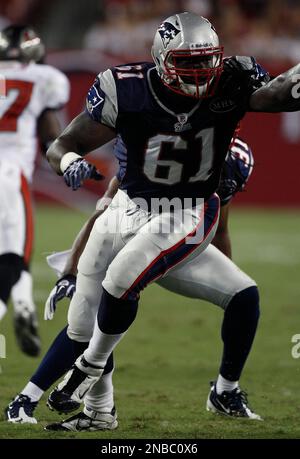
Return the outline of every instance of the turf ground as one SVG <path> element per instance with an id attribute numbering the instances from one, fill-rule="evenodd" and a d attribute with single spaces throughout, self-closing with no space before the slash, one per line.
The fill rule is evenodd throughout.
<path id="1" fill-rule="evenodd" d="M 119 428 L 113 432 L 75 434 L 71 433 L 56 434 L 43 431 L 42 426 L 49 422 L 57 420 L 59 416 L 47 409 L 44 398 L 35 413 L 41 423 L 35 426 L 21 425 L 9 425 L 0 414 L 0 438 L 109 438 L 113 439 L 146 438 L 150 439 L 161 438 L 300 438 L 300 359 L 293 359 L 291 355 L 291 337 L 300 332 L 299 305 L 300 291 L 300 212 L 256 211 L 248 210 L 232 212 L 231 226 L 234 260 L 259 283 L 261 294 L 261 320 L 256 341 L 241 382 L 242 387 L 248 392 L 251 406 L 264 417 L 264 422 L 233 421 L 205 412 L 205 405 L 209 381 L 216 377 L 222 344 L 219 335 L 222 313 L 214 306 L 201 302 L 183 298 L 164 291 L 155 285 L 148 288 L 143 294 L 138 316 L 130 331 L 116 351 L 115 396 L 119 417 Z M 86 216 L 62 209 L 39 207 L 36 216 L 36 244 L 33 268 L 35 283 L 35 296 L 39 309 L 43 352 L 66 322 L 67 302 L 61 303 L 53 322 L 44 322 L 42 318 L 43 303 L 55 280 L 45 263 L 45 253 L 67 248 Z M 2 371 L 0 375 L 0 406 L 1 412 L 15 394 L 22 389 L 39 361 L 22 355 L 15 343 L 10 312 L 0 325 L 0 333 L 6 336 L 7 358 L 0 360 Z"/>

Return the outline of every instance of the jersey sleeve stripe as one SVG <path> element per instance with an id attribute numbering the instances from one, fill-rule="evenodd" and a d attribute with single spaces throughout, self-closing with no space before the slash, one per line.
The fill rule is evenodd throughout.
<path id="1" fill-rule="evenodd" d="M 249 147 L 247 143 L 243 142 L 240 138 L 236 137 L 234 140 L 233 144 L 237 144 L 238 146 L 243 147 L 245 151 L 248 151 L 249 149 Z"/>
<path id="2" fill-rule="evenodd" d="M 249 149 L 247 150 L 244 149 L 239 147 L 240 146 L 232 145 L 231 150 L 233 153 L 237 153 L 243 155 L 241 156 L 245 156 L 245 152 L 249 157 Z"/>

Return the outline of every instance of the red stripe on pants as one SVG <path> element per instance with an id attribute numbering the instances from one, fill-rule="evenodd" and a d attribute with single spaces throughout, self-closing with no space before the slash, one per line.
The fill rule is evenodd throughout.
<path id="1" fill-rule="evenodd" d="M 23 198 L 25 214 L 25 237 L 24 252 L 23 250 L 24 256 L 24 260 L 28 265 L 31 259 L 33 244 L 34 231 L 33 220 L 33 215 L 32 202 L 31 195 L 28 183 L 24 175 L 22 173 L 21 178 L 21 193 Z"/>

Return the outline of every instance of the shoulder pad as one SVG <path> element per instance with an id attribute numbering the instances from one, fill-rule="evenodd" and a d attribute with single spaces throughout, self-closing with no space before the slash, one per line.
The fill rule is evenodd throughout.
<path id="1" fill-rule="evenodd" d="M 37 79 L 37 85 L 40 91 L 41 96 L 40 101 L 43 105 L 42 109 L 58 109 L 65 105 L 68 101 L 70 96 L 70 84 L 68 79 L 64 73 L 57 69 L 49 65 L 31 63 L 32 71 L 36 73 Z"/>
<path id="2" fill-rule="evenodd" d="M 105 124 L 110 127 L 115 128 L 116 120 L 118 113 L 118 104 L 116 91 L 116 87 L 112 73 L 110 69 L 108 69 L 98 75 L 88 92 L 86 99 L 86 109 L 90 117 L 95 121 Z"/>
<path id="3" fill-rule="evenodd" d="M 147 74 L 148 70 L 155 65 L 152 63 L 143 62 L 141 63 L 136 63 L 117 66 L 111 69 L 115 81 L 117 93 L 119 109 L 120 112 L 135 111 L 142 111 L 148 102 L 148 97 Z"/>

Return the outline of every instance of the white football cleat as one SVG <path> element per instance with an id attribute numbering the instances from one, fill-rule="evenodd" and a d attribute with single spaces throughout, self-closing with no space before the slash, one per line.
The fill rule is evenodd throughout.
<path id="1" fill-rule="evenodd" d="M 37 419 L 32 415 L 39 402 L 32 402 L 30 398 L 26 395 L 22 394 L 18 394 L 12 402 L 6 407 L 5 411 L 6 421 L 14 423 L 22 423 L 37 424 Z"/>
<path id="2" fill-rule="evenodd" d="M 83 431 L 114 430 L 118 427 L 117 414 L 114 406 L 110 413 L 98 412 L 89 409 L 85 407 L 83 411 L 61 422 L 50 424 L 45 427 L 45 430 L 58 431 L 72 431 L 76 432 Z"/>
<path id="3" fill-rule="evenodd" d="M 50 408 L 61 413 L 68 413 L 78 408 L 80 403 L 82 402 L 86 394 L 100 378 L 104 370 L 103 368 L 97 367 L 89 364 L 82 355 L 76 361 L 64 378 L 51 393 L 48 398 L 48 402 L 47 403 Z"/>

